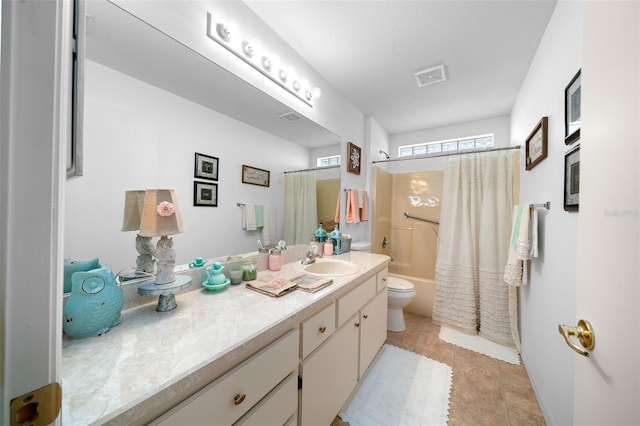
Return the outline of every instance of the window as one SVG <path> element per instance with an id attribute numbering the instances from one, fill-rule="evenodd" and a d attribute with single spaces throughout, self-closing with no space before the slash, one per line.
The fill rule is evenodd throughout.
<path id="1" fill-rule="evenodd" d="M 317 158 L 317 162 L 316 167 L 324 167 L 339 166 L 341 163 L 341 155 L 336 155 L 338 156 L 321 157 Z"/>
<path id="2" fill-rule="evenodd" d="M 475 150 L 487 149 L 493 147 L 493 133 L 486 135 L 482 135 L 442 141 L 418 144 L 402 146 L 398 147 L 398 157 L 422 156 L 432 154 L 461 152 Z"/>

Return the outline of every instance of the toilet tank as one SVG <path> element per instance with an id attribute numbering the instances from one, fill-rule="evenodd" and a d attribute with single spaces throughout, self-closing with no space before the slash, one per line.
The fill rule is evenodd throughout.
<path id="1" fill-rule="evenodd" d="M 353 251 L 370 252 L 371 250 L 371 243 L 367 241 L 355 241 L 351 243 L 351 250 Z"/>

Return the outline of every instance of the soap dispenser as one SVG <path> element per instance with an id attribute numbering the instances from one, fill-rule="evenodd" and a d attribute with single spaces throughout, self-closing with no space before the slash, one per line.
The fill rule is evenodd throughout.
<path id="1" fill-rule="evenodd" d="M 343 237 L 338 225 L 336 223 L 334 230 L 331 232 L 330 237 L 333 243 L 333 254 L 338 255 L 343 253 L 342 243 Z"/>

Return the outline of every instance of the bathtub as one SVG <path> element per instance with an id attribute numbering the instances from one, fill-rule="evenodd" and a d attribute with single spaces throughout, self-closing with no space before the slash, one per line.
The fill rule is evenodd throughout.
<path id="1" fill-rule="evenodd" d="M 388 275 L 404 279 L 414 284 L 416 291 L 416 296 L 408 306 L 403 310 L 424 316 L 432 317 L 434 296 L 435 292 L 435 280 L 403 275 L 391 272 L 391 267 Z"/>

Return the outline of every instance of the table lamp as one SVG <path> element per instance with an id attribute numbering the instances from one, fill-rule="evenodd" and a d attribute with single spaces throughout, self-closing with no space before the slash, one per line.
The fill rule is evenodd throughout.
<path id="1" fill-rule="evenodd" d="M 134 271 L 129 270 L 120 273 L 121 280 L 129 280 L 144 277 L 148 277 L 154 273 L 155 263 L 153 256 L 155 249 L 150 237 L 143 236 L 138 233 L 136 237 L 136 248 L 139 254 L 136 260 L 136 267 Z M 123 223 L 121 231 L 138 231 L 140 227 L 142 212 L 144 204 L 145 194 L 145 190 L 131 190 L 125 192 L 125 201 L 123 219 Z"/>
<path id="2" fill-rule="evenodd" d="M 160 236 L 155 252 L 156 262 L 156 280 L 143 283 L 138 287 L 138 294 L 145 295 L 159 295 L 158 304 L 156 310 L 160 312 L 171 311 L 177 307 L 175 293 L 187 288 L 191 285 L 191 278 L 183 275 L 175 276 L 174 269 L 176 255 L 173 246 L 173 240 L 167 236 L 184 232 L 184 226 L 174 190 L 164 189 L 145 190 L 144 203 L 142 213 L 139 234 L 144 237 Z"/>

